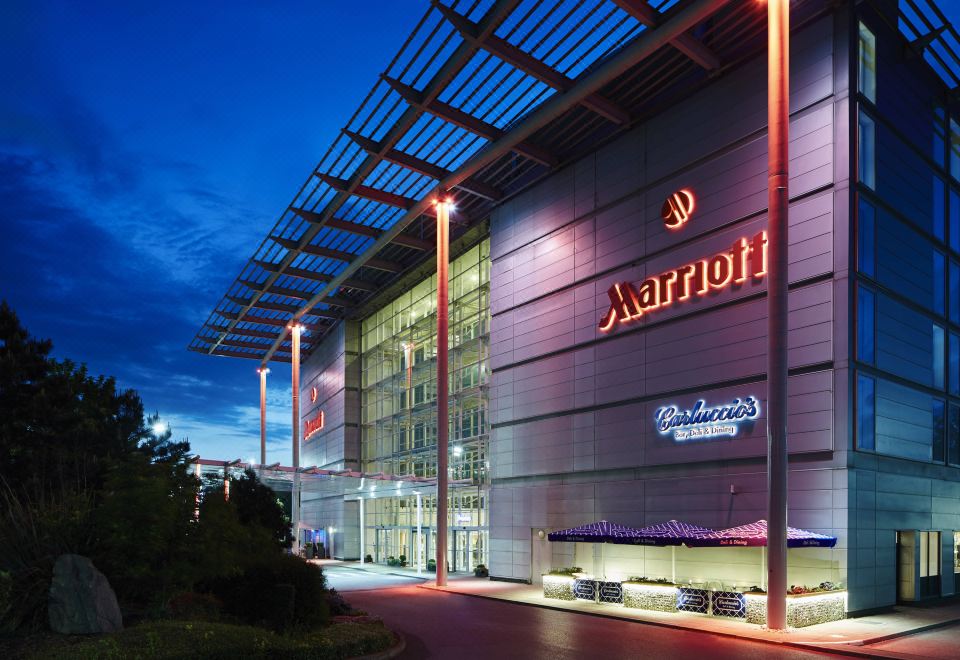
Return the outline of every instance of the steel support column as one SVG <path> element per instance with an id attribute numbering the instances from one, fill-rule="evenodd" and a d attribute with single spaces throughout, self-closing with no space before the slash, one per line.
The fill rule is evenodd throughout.
<path id="1" fill-rule="evenodd" d="M 291 372 L 292 376 L 292 463 L 294 470 L 291 501 L 291 519 L 294 538 L 292 549 L 295 556 L 299 556 L 300 544 L 299 528 L 300 516 L 300 427 L 300 352 L 301 326 L 295 323 L 291 328 L 292 350 Z"/>
<path id="2" fill-rule="evenodd" d="M 260 377 L 260 459 L 261 477 L 262 475 L 262 468 L 266 463 L 266 377 L 270 370 L 264 366 L 258 369 Z"/>
<path id="3" fill-rule="evenodd" d="M 359 500 L 359 534 L 360 546 L 359 559 L 361 564 L 365 564 L 365 521 L 364 500 L 362 495 Z"/>
<path id="4" fill-rule="evenodd" d="M 767 627 L 776 630 L 786 629 L 787 551 L 787 479 L 788 475 L 787 422 L 788 263 L 789 89 L 789 0 L 768 0 L 768 301 L 768 375 L 767 426 L 768 446 L 767 469 L 768 495 L 768 566 Z"/>
<path id="5" fill-rule="evenodd" d="M 437 586 L 445 586 L 447 582 L 447 571 L 446 558 L 447 554 L 448 492 L 448 429 L 449 419 L 448 396 L 448 284 L 449 212 L 451 204 L 446 200 L 437 201 L 437 400 L 437 519 L 436 580 Z"/>
<path id="6" fill-rule="evenodd" d="M 424 545 L 422 535 L 422 498 L 421 493 L 417 492 L 416 495 L 416 502 L 417 510 L 416 514 L 417 528 L 417 576 L 421 574 L 423 562 L 422 560 L 423 546 Z"/>

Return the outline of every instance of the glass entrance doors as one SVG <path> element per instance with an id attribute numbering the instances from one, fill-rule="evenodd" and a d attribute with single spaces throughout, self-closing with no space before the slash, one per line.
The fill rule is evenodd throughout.
<path id="1" fill-rule="evenodd" d="M 478 529 L 453 529 L 450 534 L 451 540 L 451 564 L 450 568 L 452 572 L 472 572 L 475 567 L 480 564 L 486 564 L 486 531 Z"/>
<path id="2" fill-rule="evenodd" d="M 391 560 L 399 565 L 416 567 L 418 559 L 418 545 L 421 564 L 424 569 L 432 551 L 433 545 L 428 541 L 431 537 L 431 530 L 427 527 L 422 527 L 418 538 L 417 527 L 399 526 L 374 528 L 375 538 L 373 558 L 376 563 L 391 564 Z"/>

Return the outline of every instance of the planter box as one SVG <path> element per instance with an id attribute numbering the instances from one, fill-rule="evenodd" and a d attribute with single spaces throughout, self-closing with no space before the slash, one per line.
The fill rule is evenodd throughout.
<path id="1" fill-rule="evenodd" d="M 788 626 L 797 628 L 832 621 L 845 619 L 846 591 L 832 591 L 787 596 L 787 622 Z M 766 625 L 766 594 L 744 594 L 746 599 L 746 616 L 747 622 L 761 625 Z"/>
<path id="2" fill-rule="evenodd" d="M 677 598 L 677 589 L 675 585 L 636 583 L 624 582 L 623 587 L 623 603 L 625 607 L 665 612 L 676 612 Z"/>
<path id="3" fill-rule="evenodd" d="M 573 577 L 558 575 L 542 575 L 544 597 L 549 598 L 571 601 L 575 599 L 574 590 L 574 583 L 575 581 Z"/>

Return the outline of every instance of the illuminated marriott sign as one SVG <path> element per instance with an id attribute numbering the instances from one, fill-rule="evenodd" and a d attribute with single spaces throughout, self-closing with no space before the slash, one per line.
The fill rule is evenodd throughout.
<path id="1" fill-rule="evenodd" d="M 732 284 L 740 284 L 749 278 L 760 279 L 766 275 L 767 265 L 767 236 L 764 230 L 751 239 L 741 238 L 729 250 L 710 257 L 646 279 L 636 288 L 629 282 L 617 282 L 608 290 L 610 308 L 600 322 L 599 329 L 603 332 L 609 332 L 617 322 L 624 323 L 635 320 L 655 310 L 669 306 L 675 302 L 706 295 L 711 291 L 720 290 Z"/>
<path id="2" fill-rule="evenodd" d="M 681 410 L 674 406 L 666 406 L 658 409 L 655 415 L 656 430 L 662 435 L 673 433 L 674 440 L 681 441 L 703 438 L 726 436 L 732 437 L 736 435 L 741 423 L 757 419 L 760 413 L 759 403 L 755 397 L 747 396 L 742 401 L 738 398 L 727 404 L 709 409 L 703 400 L 698 400 L 691 410 Z"/>
<path id="3" fill-rule="evenodd" d="M 304 425 L 304 435 L 303 439 L 306 440 L 314 434 L 322 429 L 324 425 L 324 412 L 320 410 L 314 418 L 305 420 Z"/>

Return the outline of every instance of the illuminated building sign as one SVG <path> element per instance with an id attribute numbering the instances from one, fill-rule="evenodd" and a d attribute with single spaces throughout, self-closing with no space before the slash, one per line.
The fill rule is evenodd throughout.
<path id="1" fill-rule="evenodd" d="M 304 421 L 304 441 L 322 429 L 324 425 L 324 411 L 319 411 L 315 417 Z"/>
<path id="2" fill-rule="evenodd" d="M 683 189 L 669 196 L 662 206 L 661 213 L 667 228 L 675 230 L 680 228 L 690 217 L 693 213 L 695 206 L 695 199 L 691 191 Z"/>
<path id="3" fill-rule="evenodd" d="M 662 435 L 673 434 L 674 440 L 681 441 L 724 436 L 732 437 L 736 435 L 741 423 L 756 420 L 760 413 L 759 403 L 755 397 L 747 396 L 742 401 L 738 398 L 728 404 L 711 408 L 707 407 L 704 400 L 698 400 L 691 410 L 683 410 L 673 406 L 660 407 L 655 414 L 656 429 Z"/>
<path id="4" fill-rule="evenodd" d="M 732 284 L 741 284 L 749 278 L 760 279 L 766 275 L 767 263 L 767 235 L 763 230 L 751 239 L 741 238 L 728 251 L 722 252 L 711 257 L 646 279 L 635 289 L 632 283 L 626 282 L 615 283 L 608 291 L 611 305 L 608 311 L 600 321 L 599 328 L 602 332 L 609 332 L 617 322 L 624 323 L 636 320 L 651 312 L 694 297 L 702 297 L 713 291 L 722 289 Z"/>
<path id="5" fill-rule="evenodd" d="M 311 390 L 310 394 L 311 402 L 316 402 L 316 401 L 318 397 L 318 389 L 315 385 Z"/>

